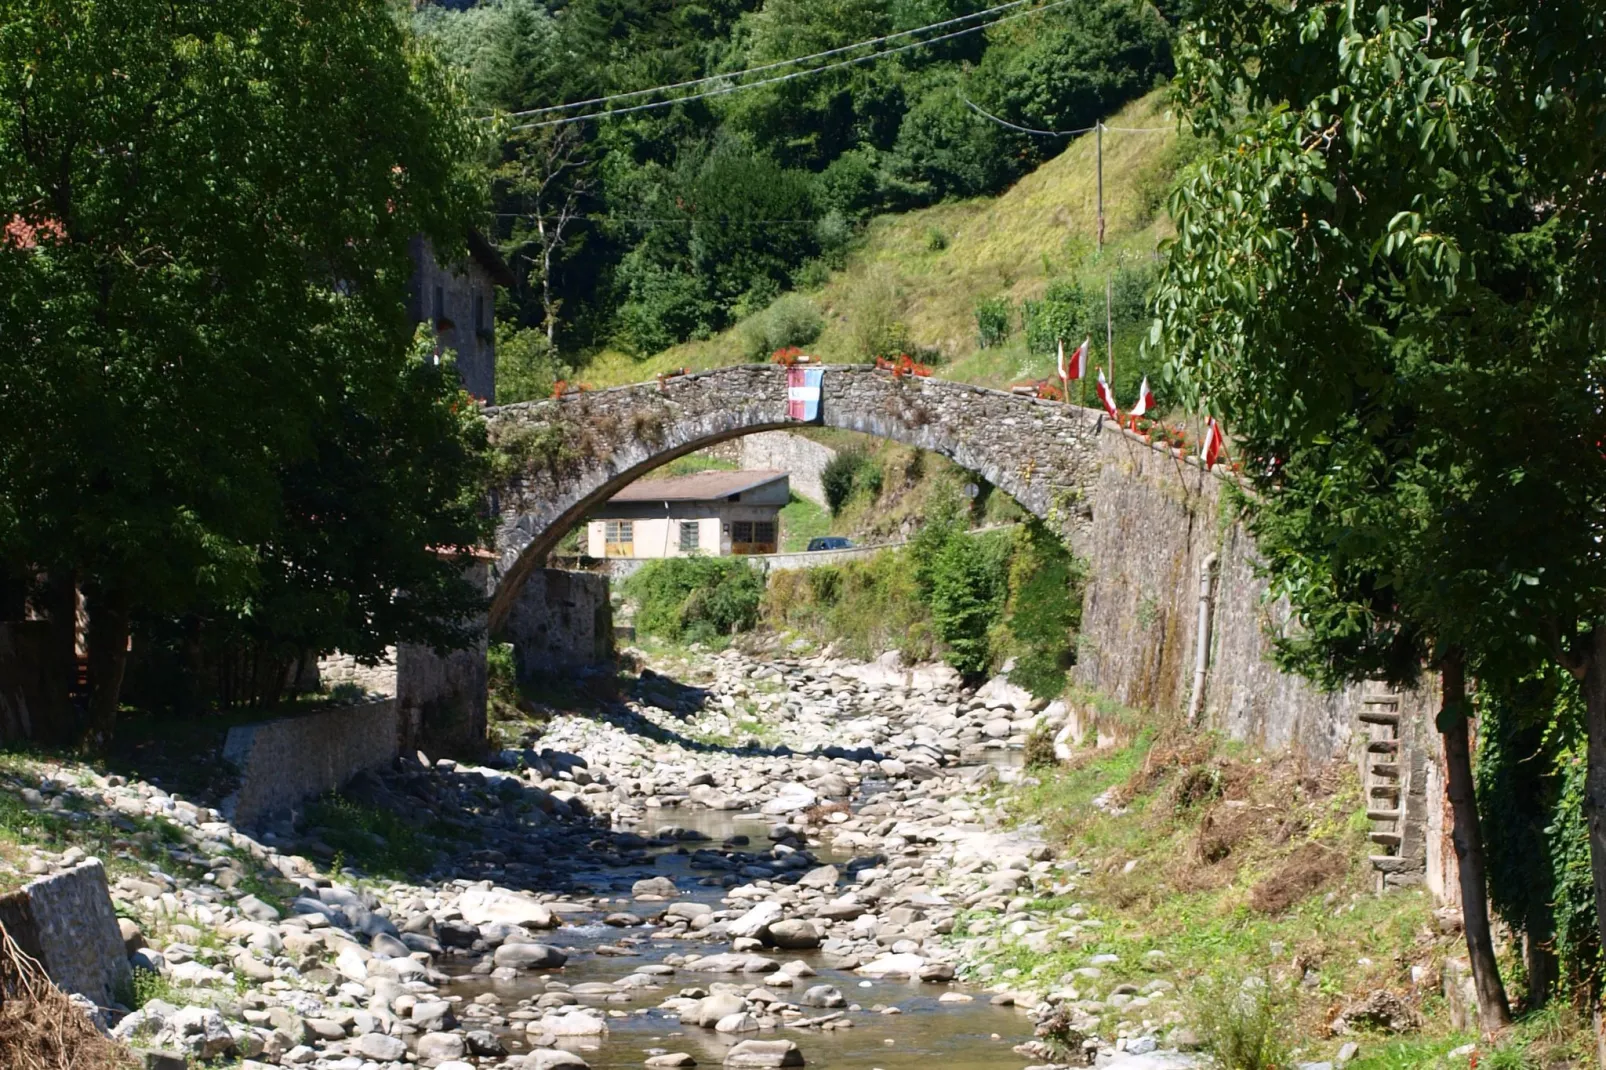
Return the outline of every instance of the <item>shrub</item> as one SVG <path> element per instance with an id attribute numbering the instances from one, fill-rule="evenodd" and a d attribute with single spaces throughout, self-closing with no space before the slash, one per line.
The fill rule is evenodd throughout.
<path id="1" fill-rule="evenodd" d="M 926 247 L 929 252 L 940 252 L 948 248 L 948 238 L 945 232 L 936 226 L 927 227 L 926 236 Z"/>
<path id="2" fill-rule="evenodd" d="M 928 660 L 933 654 L 929 610 L 916 589 L 907 551 L 890 550 L 866 559 L 849 560 L 838 565 L 812 569 L 778 570 L 770 574 L 763 607 L 765 623 L 774 629 L 792 631 L 821 644 L 832 643 L 846 656 L 867 659 L 894 648 L 910 663 Z"/>
<path id="3" fill-rule="evenodd" d="M 962 532 L 949 539 L 932 563 L 930 605 L 935 633 L 947 649 L 944 659 L 965 677 L 974 678 L 985 674 L 992 662 L 992 631 L 1004 603 L 1011 546 L 1008 537 L 974 536 Z"/>
<path id="4" fill-rule="evenodd" d="M 1010 298 L 1002 295 L 980 301 L 977 305 L 975 314 L 977 323 L 979 344 L 983 348 L 990 348 L 1005 343 L 1011 333 L 1014 310 Z"/>
<path id="5" fill-rule="evenodd" d="M 1253 976 L 1241 981 L 1220 977 L 1204 981 L 1195 991 L 1193 1018 L 1203 1046 L 1221 1070 L 1272 1070 L 1289 1064 L 1287 1043 L 1282 1022 L 1288 1017 L 1276 990 L 1266 977 Z"/>
<path id="6" fill-rule="evenodd" d="M 1045 768 L 1057 765 L 1058 760 L 1055 754 L 1054 743 L 1055 731 L 1044 724 L 1037 724 L 1026 736 L 1024 750 L 1024 763 L 1027 768 Z"/>
<path id="7" fill-rule="evenodd" d="M 879 465 L 862 449 L 846 449 L 837 453 L 824 467 L 821 474 L 821 481 L 827 504 L 833 515 L 837 515 L 855 495 L 861 493 L 873 499 L 879 496 L 883 483 L 883 476 Z"/>
<path id="8" fill-rule="evenodd" d="M 765 311 L 749 320 L 743 330 L 748 356 L 755 359 L 764 359 L 776 350 L 788 347 L 809 345 L 819 337 L 824 325 L 823 318 L 812 300 L 800 294 L 787 294 L 773 301 Z"/>
<path id="9" fill-rule="evenodd" d="M 1009 573 L 1009 597 L 1005 624 L 1015 662 L 1009 680 L 1040 698 L 1053 698 L 1063 690 L 1067 671 L 1074 659 L 1074 643 L 1080 622 L 1083 570 L 1056 536 L 1035 517 L 1017 528 L 1016 546 Z"/>
<path id="10" fill-rule="evenodd" d="M 764 589 L 763 575 L 740 558 L 722 558 L 694 556 L 651 561 L 624 582 L 624 595 L 638 604 L 635 620 L 638 631 L 674 641 L 713 642 L 755 625 Z"/>
<path id="11" fill-rule="evenodd" d="M 1042 299 L 1024 301 L 1023 316 L 1027 347 L 1033 353 L 1053 353 L 1061 340 L 1065 341 L 1068 350 L 1092 333 L 1100 318 L 1088 293 L 1075 280 L 1060 280 L 1050 284 Z"/>
<path id="12" fill-rule="evenodd" d="M 573 371 L 560 361 L 543 332 L 534 328 L 516 328 L 498 325 L 495 394 L 497 404 L 504 405 L 549 397 L 557 381 L 568 377 Z"/>

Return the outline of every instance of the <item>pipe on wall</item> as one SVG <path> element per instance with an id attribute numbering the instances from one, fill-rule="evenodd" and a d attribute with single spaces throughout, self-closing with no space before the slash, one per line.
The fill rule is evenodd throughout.
<path id="1" fill-rule="evenodd" d="M 1209 660 L 1213 601 L 1213 581 L 1218 558 L 1217 553 L 1209 553 L 1200 564 L 1199 579 L 1198 614 L 1196 633 L 1195 664 L 1192 686 L 1187 712 L 1187 721 L 1190 726 L 1196 726 L 1202 712 Z"/>

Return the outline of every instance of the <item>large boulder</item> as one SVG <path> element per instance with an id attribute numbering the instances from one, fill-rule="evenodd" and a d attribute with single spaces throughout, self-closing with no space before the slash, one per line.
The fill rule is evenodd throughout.
<path id="1" fill-rule="evenodd" d="M 423 1035 L 418 1041 L 416 1051 L 419 1064 L 426 1067 L 434 1067 L 450 1061 L 461 1060 L 466 1053 L 466 1042 L 462 1036 L 456 1033 L 436 1032 Z"/>
<path id="2" fill-rule="evenodd" d="M 789 919 L 770 923 L 768 927 L 769 941 L 779 948 L 790 950 L 805 950 L 819 947 L 822 938 L 812 922 L 800 919 Z"/>
<path id="3" fill-rule="evenodd" d="M 783 911 L 781 904 L 773 901 L 765 901 L 758 904 L 739 917 L 728 923 L 727 929 L 731 937 L 758 937 L 773 923 L 781 919 Z"/>
<path id="4" fill-rule="evenodd" d="M 457 907 L 466 922 L 475 925 L 503 922 L 538 929 L 556 928 L 559 922 L 550 909 L 530 898 L 502 889 L 470 888 L 459 897 Z"/>
<path id="5" fill-rule="evenodd" d="M 801 1052 L 795 1043 L 789 1040 L 745 1040 L 734 1045 L 726 1054 L 724 1066 L 734 1068 L 779 1068 L 805 1066 L 805 1061 Z"/>
<path id="6" fill-rule="evenodd" d="M 781 815 L 811 808 L 818 802 L 818 797 L 814 791 L 801 783 L 787 782 L 780 785 L 776 797 L 761 806 L 761 812 L 767 815 Z"/>
<path id="7" fill-rule="evenodd" d="M 562 967 L 567 961 L 567 955 L 558 949 L 549 945 L 534 943 L 504 944 L 496 949 L 493 955 L 493 964 L 498 967 L 508 967 L 516 969 L 553 969 Z"/>

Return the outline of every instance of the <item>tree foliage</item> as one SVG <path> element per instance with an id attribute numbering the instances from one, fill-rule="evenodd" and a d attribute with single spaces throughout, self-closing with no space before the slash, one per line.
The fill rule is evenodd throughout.
<path id="1" fill-rule="evenodd" d="M 1193 132 L 1218 146 L 1171 199 L 1178 232 L 1160 278 L 1155 339 L 1166 348 L 1175 390 L 1223 417 L 1258 492 L 1250 518 L 1277 592 L 1295 605 L 1301 627 L 1278 644 L 1284 663 L 1330 683 L 1375 677 L 1406 683 L 1430 660 L 1458 677 L 1463 659 L 1491 686 L 1519 680 L 1552 658 L 1581 675 L 1590 704 L 1590 768 L 1606 778 L 1606 655 L 1599 625 L 1606 612 L 1606 563 L 1599 551 L 1606 511 L 1606 421 L 1601 334 L 1599 145 L 1606 118 L 1606 15 L 1595 5 L 1485 1 L 1431 14 L 1386 3 L 1200 4 L 1179 40 L 1179 80 Z M 1448 686 L 1440 729 L 1465 743 L 1464 706 Z M 1606 839 L 1594 843 L 1599 922 L 1606 925 Z M 1474 835 L 1461 869 L 1476 865 Z M 1597 816 L 1606 791 L 1590 789 Z"/>
<path id="2" fill-rule="evenodd" d="M 508 131 L 497 155 L 510 180 L 497 184 L 498 233 L 523 281 L 506 311 L 519 326 L 548 328 L 571 364 L 609 343 L 643 354 L 718 330 L 838 260 L 855 227 L 871 213 L 996 192 L 1068 142 L 1015 134 L 973 112 L 967 98 L 1021 125 L 1087 124 L 1147 90 L 1171 71 L 1169 29 L 1153 6 L 1099 0 L 1028 15 L 987 30 L 818 74 L 571 127 Z M 531 110 L 774 63 L 983 10 L 982 0 L 715 0 L 691 4 L 660 0 L 573 0 L 548 12 L 532 0 L 487 0 L 472 7 L 421 4 L 413 18 L 449 61 L 465 70 L 475 99 L 484 109 Z M 535 256 L 538 218 L 561 216 L 557 208 L 539 208 L 513 178 L 525 142 L 550 137 L 553 130 L 573 131 L 586 166 L 568 171 L 544 192 L 548 205 L 568 203 L 568 193 L 582 189 L 567 240 L 553 257 Z"/>
<path id="3" fill-rule="evenodd" d="M 764 589 L 764 575 L 740 557 L 721 558 L 698 555 L 649 562 L 625 581 L 623 594 L 637 604 L 635 624 L 642 633 L 676 641 L 714 643 L 755 625 Z"/>
<path id="4" fill-rule="evenodd" d="M 482 194 L 473 163 L 480 137 L 447 72 L 377 0 L 250 0 L 222 5 L 165 5 L 146 0 L 15 0 L 0 5 L 0 324 L 12 346 L 0 365 L 0 562 L 12 577 L 46 573 L 82 588 L 89 600 L 97 714 L 113 713 L 131 615 L 207 613 L 245 619 L 306 594 L 349 564 L 355 586 L 435 574 L 424 543 L 397 545 L 408 534 L 470 544 L 480 526 L 456 504 L 476 446 L 439 375 L 420 370 L 405 313 L 409 238 L 422 231 L 448 255 L 458 249 Z M 363 481 L 323 470 L 349 450 L 396 460 L 398 471 L 373 482 L 375 510 L 364 530 L 394 519 L 393 555 L 364 562 L 340 533 L 319 531 L 331 484 L 356 492 Z M 294 609 L 325 620 L 342 638 L 393 636 L 409 610 L 378 610 L 376 588 L 346 588 L 347 606 Z"/>

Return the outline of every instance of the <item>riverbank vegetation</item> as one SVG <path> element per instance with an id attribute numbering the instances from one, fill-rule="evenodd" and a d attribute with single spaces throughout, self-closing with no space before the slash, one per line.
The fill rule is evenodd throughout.
<path id="1" fill-rule="evenodd" d="M 1442 978 L 1446 962 L 1465 952 L 1456 910 L 1435 910 L 1431 894 L 1421 885 L 1376 893 L 1358 777 L 1349 762 L 1320 763 L 1262 755 L 1218 737 L 1148 724 L 1134 736 L 1121 727 L 1141 720 L 1101 717 L 1100 726 L 1126 740 L 1106 749 L 1087 747 L 1063 764 L 1037 769 L 1004 796 L 1013 821 L 1041 826 L 1063 856 L 1076 860 L 1079 876 L 1059 894 L 1025 903 L 1019 935 L 990 915 L 965 920 L 957 935 L 979 941 L 977 979 L 1037 991 L 1079 990 L 1078 999 L 1101 999 L 1099 1016 L 1112 1033 L 1146 1015 L 1134 998 L 1168 985 L 1193 995 L 1171 1026 L 1171 1040 L 1214 1051 L 1227 1065 L 1251 1069 L 1333 1058 L 1346 1042 L 1360 1046 L 1351 1068 L 1466 1067 L 1475 1048 L 1479 1066 L 1541 1067 L 1582 1065 L 1588 1054 L 1587 1024 L 1568 1002 L 1533 1008 L 1496 1042 L 1479 1044 L 1475 1029 L 1455 1029 Z M 1258 1036 L 1263 1061 L 1229 1057 Z M 1347 1010 L 1355 1026 L 1332 1029 Z M 1476 1012 L 1463 1002 L 1456 1014 Z"/>

